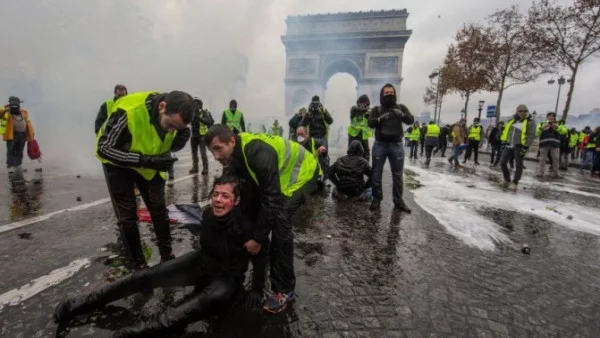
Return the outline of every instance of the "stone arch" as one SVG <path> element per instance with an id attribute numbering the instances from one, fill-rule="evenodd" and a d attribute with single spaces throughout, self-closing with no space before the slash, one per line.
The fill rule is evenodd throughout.
<path id="1" fill-rule="evenodd" d="M 285 114 L 289 116 L 296 111 L 299 103 L 300 93 L 308 93 L 309 98 L 316 94 L 323 97 L 328 79 L 336 73 L 348 73 L 354 77 L 357 83 L 357 94 L 368 94 L 374 104 L 378 101 L 379 92 L 384 83 L 394 83 L 399 97 L 402 77 L 402 62 L 404 47 L 412 32 L 406 29 L 406 21 L 408 14 L 406 10 L 308 15 L 302 16 L 291 16 L 287 18 L 287 32 L 282 38 L 286 51 L 285 106 Z M 303 105 L 309 104 L 307 99 Z"/>

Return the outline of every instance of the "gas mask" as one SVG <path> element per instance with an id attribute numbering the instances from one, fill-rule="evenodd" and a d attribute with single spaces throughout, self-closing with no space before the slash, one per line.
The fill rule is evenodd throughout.
<path id="1" fill-rule="evenodd" d="M 16 115 L 20 114 L 20 105 L 18 104 L 12 104 L 8 106 L 12 115 Z"/>

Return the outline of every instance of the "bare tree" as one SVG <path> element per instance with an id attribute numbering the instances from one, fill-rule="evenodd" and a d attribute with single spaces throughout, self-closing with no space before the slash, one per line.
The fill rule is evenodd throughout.
<path id="1" fill-rule="evenodd" d="M 465 100 L 464 110 L 466 119 L 470 96 L 474 93 L 490 88 L 488 77 L 488 59 L 486 55 L 488 49 L 491 43 L 489 36 L 482 27 L 474 25 L 470 25 L 462 28 L 457 34 L 455 38 L 455 44 L 450 44 L 441 73 L 442 78 L 445 79 L 448 91 L 459 93 Z"/>
<path id="2" fill-rule="evenodd" d="M 566 120 L 570 107 L 575 86 L 577 75 L 581 65 L 593 56 L 597 56 L 600 49 L 600 0 L 574 0 L 570 6 L 564 6 L 552 4 L 547 0 L 542 0 L 533 4 L 529 11 L 528 25 L 532 27 L 533 37 L 539 49 L 549 54 L 553 60 L 571 71 L 571 80 L 563 113 L 562 119 Z"/>
<path id="3" fill-rule="evenodd" d="M 486 21 L 488 26 L 484 32 L 489 35 L 490 45 L 485 48 L 489 70 L 488 74 L 489 90 L 498 93 L 496 105 L 496 123 L 500 118 L 502 98 L 505 90 L 513 86 L 524 84 L 534 81 L 541 75 L 547 72 L 547 64 L 548 54 L 534 44 L 534 39 L 529 26 L 525 25 L 526 19 L 516 4 L 508 8 L 499 10 L 489 16 Z"/>

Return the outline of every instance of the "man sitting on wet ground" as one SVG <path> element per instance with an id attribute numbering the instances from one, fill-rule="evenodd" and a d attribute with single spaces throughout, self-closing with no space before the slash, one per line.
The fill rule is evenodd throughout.
<path id="1" fill-rule="evenodd" d="M 146 337 L 164 332 L 175 327 L 183 328 L 187 324 L 206 318 L 230 307 L 243 287 L 246 272 L 250 259 L 250 255 L 247 244 L 255 230 L 255 224 L 250 221 L 234 207 L 240 202 L 239 182 L 234 176 L 223 176 L 214 180 L 210 207 L 206 208 L 203 213 L 203 223 L 200 235 L 200 249 L 153 267 L 137 271 L 117 281 L 89 294 L 63 301 L 57 305 L 54 315 L 55 322 L 64 322 L 77 315 L 93 311 L 109 303 L 145 290 L 160 287 L 173 287 L 196 286 L 196 294 L 177 307 L 169 307 L 163 312 L 149 320 L 140 322 L 133 326 L 121 329 L 115 333 L 113 337 Z M 247 294 L 247 303 L 258 310 L 262 304 L 265 270 L 265 266 L 254 266 L 253 290 Z"/>
<path id="2" fill-rule="evenodd" d="M 372 200 L 371 181 L 371 167 L 368 162 L 363 156 L 364 150 L 360 141 L 355 140 L 350 143 L 346 156 L 339 157 L 336 161 L 330 168 L 330 173 L 329 178 L 335 186 L 332 192 L 333 197 L 341 200 L 368 201 Z M 368 178 L 365 183 L 364 176 Z"/>

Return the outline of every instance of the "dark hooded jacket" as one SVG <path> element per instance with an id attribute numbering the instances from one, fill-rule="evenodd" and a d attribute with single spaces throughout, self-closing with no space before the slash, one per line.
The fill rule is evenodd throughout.
<path id="1" fill-rule="evenodd" d="M 317 138 L 323 138 L 327 136 L 328 132 L 328 126 L 332 124 L 333 120 L 329 112 L 323 106 L 320 102 L 318 103 L 314 102 L 309 105 L 308 113 L 304 117 L 301 122 L 301 126 L 303 126 L 307 128 L 309 136 Z"/>
<path id="2" fill-rule="evenodd" d="M 368 125 L 375 130 L 375 137 L 376 141 L 387 142 L 401 142 L 403 137 L 403 128 L 402 123 L 412 125 L 414 121 L 414 118 L 407 107 L 402 104 L 397 104 L 397 98 L 394 94 L 394 104 L 388 107 L 383 105 L 383 88 L 390 85 L 385 85 L 380 92 L 380 101 L 381 105 L 375 107 L 370 111 Z M 395 92 L 397 92 L 393 86 Z"/>
<path id="3" fill-rule="evenodd" d="M 367 188 L 371 186 L 371 168 L 368 162 L 363 156 L 364 151 L 360 141 L 354 139 L 350 145 L 346 156 L 339 157 L 336 161 L 330 168 L 328 177 L 336 187 L 340 193 L 352 197 L 359 196 Z M 365 176 L 369 178 L 365 183 Z"/>

